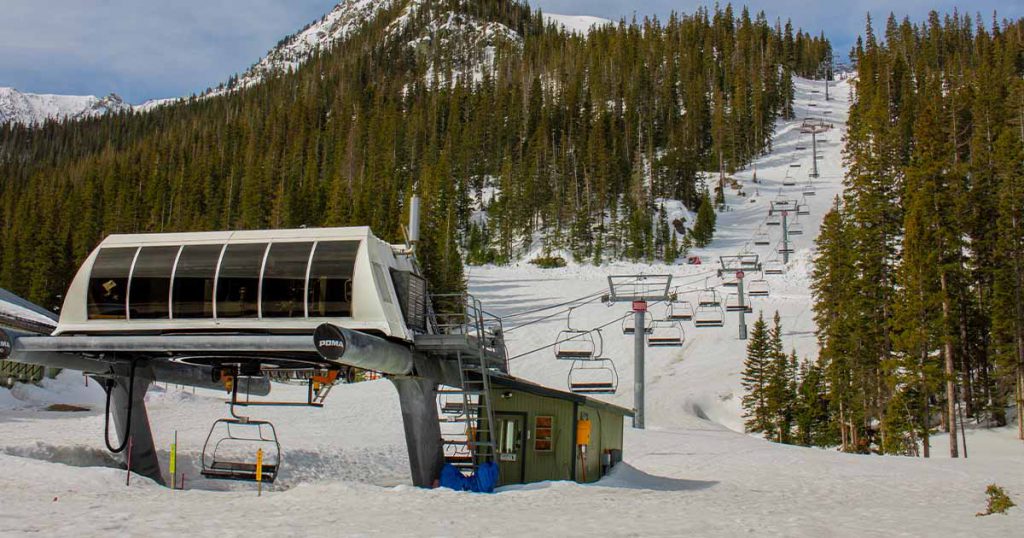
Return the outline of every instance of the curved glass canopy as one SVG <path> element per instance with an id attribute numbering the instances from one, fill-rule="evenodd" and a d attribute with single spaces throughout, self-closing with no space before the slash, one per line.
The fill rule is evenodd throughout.
<path id="1" fill-rule="evenodd" d="M 101 248 L 90 271 L 87 315 L 91 320 L 168 319 L 350 317 L 352 313 L 353 274 L 360 241 L 311 241 L 211 244 Z"/>

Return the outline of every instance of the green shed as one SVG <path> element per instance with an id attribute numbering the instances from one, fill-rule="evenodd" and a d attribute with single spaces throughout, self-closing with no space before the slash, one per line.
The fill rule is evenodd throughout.
<path id="1" fill-rule="evenodd" d="M 571 480 L 579 482 L 592 482 L 598 480 L 622 459 L 624 418 L 634 414 L 631 410 L 580 395 L 557 390 L 508 376 L 492 376 L 491 381 L 491 399 L 495 422 L 495 433 L 501 485 L 505 485 L 553 480 Z"/>

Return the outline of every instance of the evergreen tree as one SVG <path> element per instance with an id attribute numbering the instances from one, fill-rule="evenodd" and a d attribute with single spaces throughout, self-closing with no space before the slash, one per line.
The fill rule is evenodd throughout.
<path id="1" fill-rule="evenodd" d="M 744 413 L 746 431 L 764 434 L 766 438 L 773 438 L 776 424 L 771 415 L 769 405 L 769 388 L 772 358 L 769 354 L 769 333 L 767 325 L 762 314 L 753 325 L 747 347 L 747 353 L 742 374 L 742 382 L 745 392 L 742 401 Z"/>
<path id="2" fill-rule="evenodd" d="M 714 235 L 716 224 L 716 216 L 714 208 L 710 199 L 709 193 L 705 190 L 702 195 L 700 204 L 694 225 L 690 232 L 694 245 L 698 247 L 704 247 L 710 244 Z"/>

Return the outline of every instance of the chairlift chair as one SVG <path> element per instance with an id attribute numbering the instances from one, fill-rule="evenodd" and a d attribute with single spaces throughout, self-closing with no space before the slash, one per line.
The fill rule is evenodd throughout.
<path id="1" fill-rule="evenodd" d="M 755 232 L 753 237 L 753 241 L 754 245 L 758 246 L 762 246 L 770 244 L 769 234 L 765 226 L 760 226 Z"/>
<path id="2" fill-rule="evenodd" d="M 726 299 L 726 310 L 730 312 L 737 312 L 742 310 L 748 313 L 752 313 L 752 308 L 749 302 L 745 301 L 742 307 L 740 306 L 739 295 L 737 294 L 729 294 Z"/>
<path id="3" fill-rule="evenodd" d="M 798 222 L 795 222 L 790 224 L 788 228 L 788 232 L 790 236 L 799 235 L 803 235 L 803 225 Z"/>
<path id="4" fill-rule="evenodd" d="M 729 288 L 734 288 L 738 287 L 738 279 L 734 275 L 730 274 L 725 276 L 724 275 L 722 282 L 722 286 Z"/>
<path id="5" fill-rule="evenodd" d="M 578 360 L 573 362 L 568 375 L 567 380 L 569 391 L 576 394 L 615 394 L 618 386 L 618 375 L 614 362 L 608 358 L 600 357 L 590 361 Z"/>
<path id="6" fill-rule="evenodd" d="M 667 305 L 666 310 L 665 319 L 675 321 L 688 321 L 692 320 L 694 312 L 692 304 L 688 301 L 673 301 Z"/>
<path id="7" fill-rule="evenodd" d="M 759 256 L 755 255 L 750 255 L 740 258 L 740 268 L 745 271 L 756 271 L 760 269 Z"/>
<path id="8" fill-rule="evenodd" d="M 685 333 L 680 322 L 667 320 L 655 320 L 652 324 L 652 332 L 647 335 L 647 345 L 650 347 L 677 347 L 682 346 L 685 340 Z"/>
<path id="9" fill-rule="evenodd" d="M 698 296 L 698 307 L 714 307 L 716 308 L 721 306 L 721 298 L 717 291 L 711 288 L 709 288 L 700 292 Z"/>
<path id="10" fill-rule="evenodd" d="M 813 183 L 814 182 L 809 180 L 805 186 L 803 190 L 803 196 L 816 196 L 816 188 Z"/>
<path id="11" fill-rule="evenodd" d="M 770 295 L 770 289 L 769 282 L 763 278 L 753 279 L 748 283 L 748 295 L 751 297 L 766 297 Z"/>
<path id="12" fill-rule="evenodd" d="M 694 326 L 697 328 L 703 328 L 724 327 L 724 313 L 719 306 L 709 306 L 700 306 L 694 315 Z"/>
<path id="13" fill-rule="evenodd" d="M 576 329 L 572 327 L 571 316 L 573 308 L 569 309 L 567 316 L 567 323 L 566 328 L 559 332 L 554 348 L 556 359 L 565 360 L 588 360 L 600 355 L 603 347 L 603 339 L 599 329 L 593 330 Z"/>
<path id="14" fill-rule="evenodd" d="M 797 210 L 797 216 L 804 215 L 810 215 L 810 209 L 808 204 L 805 201 L 798 205 Z"/>
<path id="15" fill-rule="evenodd" d="M 625 335 L 631 335 L 635 334 L 635 318 L 634 313 L 631 309 L 625 317 L 624 317 L 621 325 L 622 329 L 622 333 Z M 646 325 L 644 332 L 646 333 L 650 333 L 651 329 L 650 325 Z"/>
<path id="16" fill-rule="evenodd" d="M 785 264 L 779 259 L 771 259 L 765 262 L 764 269 L 764 275 L 780 275 L 785 274 L 786 270 Z"/>
<path id="17" fill-rule="evenodd" d="M 267 421 L 237 417 L 216 420 L 204 444 L 201 459 L 201 475 L 207 478 L 244 481 L 261 481 L 271 483 L 276 479 L 281 463 L 281 449 L 273 424 Z M 260 449 L 264 450 L 262 464 L 258 466 L 257 454 Z M 259 466 L 260 474 L 256 473 Z"/>
<path id="18" fill-rule="evenodd" d="M 777 214 L 770 214 L 766 221 L 766 225 L 774 227 L 782 225 L 782 219 L 781 215 Z"/>
<path id="19" fill-rule="evenodd" d="M 600 354 L 600 347 L 599 343 L 601 339 L 599 331 L 596 339 L 594 335 L 594 331 L 571 329 L 566 329 L 559 332 L 555 347 L 555 353 L 556 359 L 565 360 L 586 360 L 591 359 Z"/>

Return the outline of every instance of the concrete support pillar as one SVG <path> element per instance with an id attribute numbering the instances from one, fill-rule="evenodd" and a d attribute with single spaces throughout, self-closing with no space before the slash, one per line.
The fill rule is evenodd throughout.
<path id="1" fill-rule="evenodd" d="M 443 449 L 437 406 L 437 382 L 432 379 L 417 377 L 392 377 L 391 380 L 398 391 L 408 451 L 413 485 L 420 487 L 432 487 L 439 477 L 444 460 Z"/>

